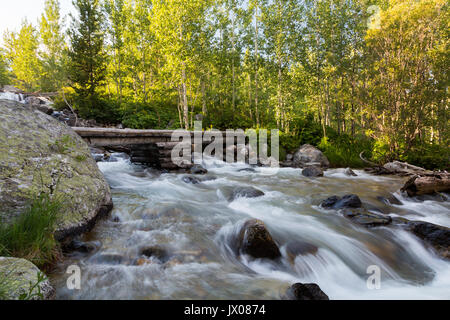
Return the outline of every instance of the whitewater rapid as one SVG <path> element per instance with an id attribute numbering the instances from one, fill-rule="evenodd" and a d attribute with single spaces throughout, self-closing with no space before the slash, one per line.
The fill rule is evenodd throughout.
<path id="1" fill-rule="evenodd" d="M 368 229 L 353 223 L 334 210 L 324 211 L 319 205 L 322 200 L 334 195 L 357 194 L 367 207 L 380 209 L 385 214 L 430 222 L 450 227 L 450 203 L 433 200 L 419 201 L 403 197 L 399 190 L 405 178 L 372 176 L 362 171 L 356 171 L 357 177 L 346 176 L 343 169 L 327 170 L 324 178 L 312 179 L 301 176 L 301 169 L 283 168 L 276 171 L 272 168 L 255 168 L 255 172 L 238 171 L 250 166 L 243 164 L 228 164 L 215 160 L 204 161 L 204 165 L 215 179 L 195 185 L 182 182 L 183 174 L 164 174 L 132 164 L 122 155 L 114 155 L 115 162 L 102 162 L 98 165 L 111 186 L 115 207 L 110 218 L 99 223 L 95 230 L 81 240 L 98 244 L 98 250 L 89 254 L 73 254 L 63 261 L 51 277 L 60 299 L 280 299 L 289 285 L 297 282 L 318 284 L 331 299 L 450 299 L 450 263 L 435 254 L 418 238 L 404 230 L 391 226 Z M 280 262 L 251 260 L 244 256 L 236 257 L 230 247 L 233 236 L 244 222 L 252 218 L 263 220 L 284 255 Z M 172 253 L 184 257 L 175 263 L 133 264 L 143 246 L 164 245 Z M 291 263 L 287 257 L 286 246 L 289 241 L 302 241 L 318 247 L 317 253 L 298 256 Z M 229 203 L 227 195 L 236 186 L 252 186 L 264 191 L 265 196 L 253 199 L 239 198 Z M 68 265 L 79 265 L 82 273 L 81 290 L 69 290 L 66 285 Z M 367 285 L 367 267 L 375 265 L 381 269 L 381 289 L 369 289 Z M 404 205 L 386 205 L 376 197 L 394 194 Z M 117 263 L 104 262 L 104 255 L 121 257 Z"/>

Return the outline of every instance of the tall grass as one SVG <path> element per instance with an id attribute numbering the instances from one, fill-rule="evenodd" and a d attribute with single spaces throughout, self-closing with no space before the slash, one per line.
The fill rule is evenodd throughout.
<path id="1" fill-rule="evenodd" d="M 32 202 L 28 208 L 15 220 L 9 224 L 2 224 L 0 227 L 0 256 L 24 258 L 32 262 L 38 267 L 42 267 L 56 260 L 59 254 L 59 247 L 53 235 L 57 215 L 61 209 L 61 202 L 50 198 L 48 194 L 42 194 Z"/>

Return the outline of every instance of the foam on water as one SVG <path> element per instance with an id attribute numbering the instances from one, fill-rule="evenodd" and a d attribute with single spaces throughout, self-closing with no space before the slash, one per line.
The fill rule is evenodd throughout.
<path id="1" fill-rule="evenodd" d="M 184 183 L 181 175 L 146 173 L 145 169 L 132 164 L 124 158 L 116 157 L 114 162 L 100 162 L 99 166 L 111 186 L 115 205 L 112 216 L 120 219 L 116 223 L 110 219 L 100 223 L 88 240 L 101 241 L 101 249 L 90 255 L 74 255 L 64 262 L 52 277 L 57 286 L 58 298 L 70 299 L 279 299 L 288 286 L 296 282 L 317 283 L 331 299 L 450 299 L 450 263 L 429 250 L 422 241 L 404 230 L 392 227 L 369 229 L 353 224 L 338 212 L 323 210 L 318 206 L 321 200 L 333 195 L 358 194 L 363 201 L 383 205 L 375 199 L 384 192 L 396 192 L 404 182 L 401 178 L 372 176 L 362 171 L 356 171 L 358 177 L 347 177 L 342 169 L 328 170 L 324 178 L 310 179 L 303 177 L 300 169 L 254 168 L 256 172 L 240 171 L 252 167 L 242 163 L 229 164 L 213 159 L 206 159 L 204 165 L 216 179 L 196 185 Z M 282 258 L 278 262 L 250 259 L 244 255 L 236 256 L 232 244 L 245 221 L 252 218 L 262 220 L 280 247 Z M 450 210 L 448 202 L 428 201 L 419 202 L 395 193 L 404 205 L 389 207 L 389 214 L 450 226 Z M 139 257 L 141 247 L 162 245 L 175 257 L 181 253 L 182 259 L 176 263 L 163 264 L 152 258 L 149 265 L 137 266 L 132 262 Z M 65 288 L 65 267 L 74 263 L 79 264 L 83 271 L 82 290 L 74 293 Z M 262 190 L 266 195 L 255 199 L 239 198 L 229 203 L 227 195 L 233 187 L 251 186 Z M 290 241 L 305 242 L 318 248 L 317 253 L 298 256 L 292 262 L 285 249 Z M 367 266 L 376 265 L 381 269 L 381 290 L 369 290 L 367 286 Z M 127 262 L 119 264 L 105 264 L 100 257 L 108 255 L 121 255 Z"/>

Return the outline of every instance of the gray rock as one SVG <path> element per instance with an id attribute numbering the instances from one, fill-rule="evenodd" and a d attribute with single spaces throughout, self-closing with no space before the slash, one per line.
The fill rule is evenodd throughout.
<path id="1" fill-rule="evenodd" d="M 233 190 L 232 193 L 228 199 L 230 201 L 234 201 L 235 199 L 243 197 L 248 198 L 253 198 L 260 197 L 265 195 L 264 192 L 253 187 L 238 187 Z"/>
<path id="2" fill-rule="evenodd" d="M 321 289 L 317 284 L 307 284 L 297 283 L 288 288 L 286 293 L 287 299 L 292 300 L 329 300 L 329 298 Z"/>
<path id="3" fill-rule="evenodd" d="M 46 277 L 29 294 L 32 287 L 38 284 L 38 277 L 40 270 L 32 263 L 24 259 L 0 257 L 0 282 L 2 283 L 2 287 L 6 289 L 5 295 L 7 300 L 20 300 L 22 295 L 26 295 L 26 299 L 35 300 L 49 300 L 54 299 L 55 291 L 51 285 L 47 277 Z"/>
<path id="4" fill-rule="evenodd" d="M 202 174 L 200 175 L 207 174 L 208 172 L 208 170 L 204 168 L 200 165 L 194 165 L 190 170 L 191 174 Z"/>
<path id="5" fill-rule="evenodd" d="M 149 247 L 142 249 L 141 249 L 140 253 L 145 256 L 149 258 L 153 258 L 152 257 L 157 259 L 163 263 L 167 262 L 170 258 L 170 257 L 166 249 L 159 246 L 151 246 L 153 247 Z"/>
<path id="6" fill-rule="evenodd" d="M 318 149 L 311 145 L 305 144 L 299 148 L 299 150 L 295 153 L 293 158 L 293 162 L 296 167 L 302 168 L 309 165 L 314 164 L 318 166 L 328 168 L 330 165 L 329 161 L 325 155 Z"/>
<path id="7" fill-rule="evenodd" d="M 325 200 L 321 203 L 321 207 L 327 209 L 335 209 L 337 210 L 345 208 L 360 208 L 362 207 L 362 203 L 360 199 L 357 195 L 351 194 L 352 195 L 347 195 L 341 198 L 337 196 L 333 196 Z"/>
<path id="8" fill-rule="evenodd" d="M 63 209 L 57 219 L 55 238 L 60 241 L 66 238 L 74 236 L 89 230 L 94 226 L 98 218 L 109 213 L 112 207 L 110 188 L 96 164 L 87 145 L 71 128 L 49 116 L 30 107 L 13 101 L 0 100 L 0 219 L 7 223 L 20 214 L 30 201 L 36 198 L 39 193 L 44 192 L 63 198 Z"/>
<path id="9" fill-rule="evenodd" d="M 408 223 L 407 229 L 430 245 L 443 257 L 450 260 L 450 229 L 446 227 L 433 224 L 428 222 L 420 221 L 412 221 Z"/>
<path id="10" fill-rule="evenodd" d="M 349 219 L 353 222 L 368 228 L 371 228 L 380 226 L 384 226 L 388 225 L 392 223 L 392 219 L 391 217 L 373 213 L 365 210 L 348 210 L 344 212 L 344 216 Z"/>
<path id="11" fill-rule="evenodd" d="M 347 168 L 344 173 L 346 174 L 344 175 L 351 176 L 357 176 L 357 175 L 351 168 Z"/>
<path id="12" fill-rule="evenodd" d="M 302 170 L 302 175 L 306 177 L 323 177 L 324 175 L 324 173 L 322 169 L 316 166 L 311 166 Z"/>

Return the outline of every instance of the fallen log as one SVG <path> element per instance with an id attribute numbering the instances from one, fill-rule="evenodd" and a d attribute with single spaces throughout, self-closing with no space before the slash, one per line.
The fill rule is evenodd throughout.
<path id="1" fill-rule="evenodd" d="M 450 192 L 450 174 L 446 172 L 443 173 L 438 172 L 434 173 L 421 175 L 416 175 L 409 179 L 401 190 L 402 192 L 406 192 L 410 197 L 421 195 L 425 195 L 443 192 Z"/>

